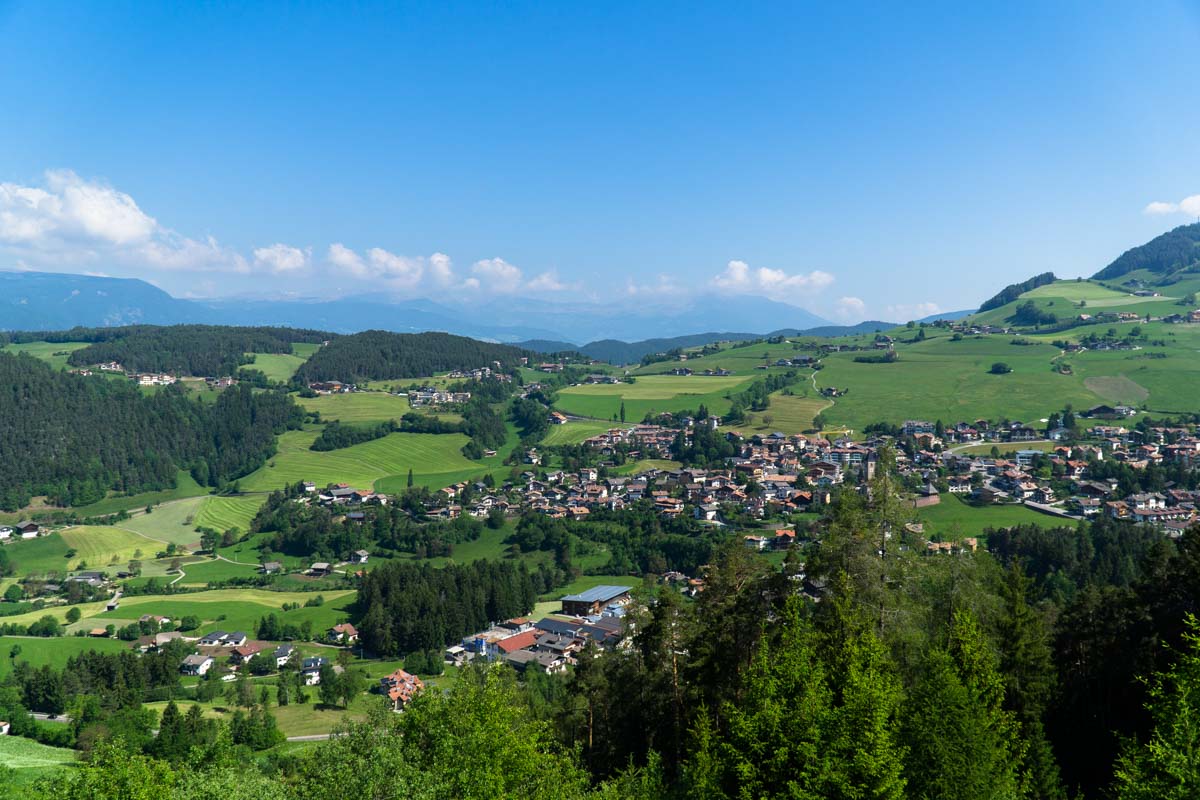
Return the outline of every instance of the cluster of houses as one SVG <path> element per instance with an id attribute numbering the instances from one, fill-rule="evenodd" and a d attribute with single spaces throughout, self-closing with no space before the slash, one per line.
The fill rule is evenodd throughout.
<path id="1" fill-rule="evenodd" d="M 413 407 L 451 405 L 465 404 L 471 400 L 471 392 L 454 392 L 444 391 L 428 385 L 415 390 L 407 392 L 409 404 Z"/>
<path id="2" fill-rule="evenodd" d="M 353 384 L 340 382 L 335 380 L 325 381 L 312 382 L 308 384 L 308 388 L 319 395 L 327 395 L 349 393 L 356 391 L 357 387 Z"/>
<path id="3" fill-rule="evenodd" d="M 459 665 L 478 659 L 503 662 L 522 672 L 533 670 L 549 674 L 562 672 L 577 663 L 578 656 L 591 644 L 604 649 L 623 646 L 625 631 L 625 612 L 630 601 L 629 586 L 600 585 L 562 599 L 562 614 L 548 616 L 536 622 L 526 618 L 510 619 L 464 638 L 461 643 L 446 649 L 444 656 L 447 663 Z"/>
<path id="4" fill-rule="evenodd" d="M 495 380 L 501 382 L 512 382 L 512 376 L 501 371 L 501 363 L 493 360 L 491 367 L 483 367 L 465 370 L 455 370 L 448 373 L 446 377 L 452 380 L 472 380 L 476 381 Z"/>
<path id="5" fill-rule="evenodd" d="M 178 632 L 163 632 L 140 638 L 135 645 L 142 653 L 158 650 L 177 640 L 196 643 L 196 651 L 182 659 L 178 670 L 183 674 L 193 676 L 204 676 L 224 659 L 230 671 L 224 676 L 224 680 L 233 680 L 236 672 L 256 657 L 269 659 L 276 669 L 281 669 L 290 662 L 294 662 L 307 686 L 319 685 L 321 668 L 330 664 L 328 658 L 316 656 L 304 657 L 293 644 L 285 643 L 276 644 L 250 640 L 245 633 L 217 630 L 196 638 L 189 638 Z M 324 638 L 331 644 L 346 646 L 358 641 L 358 632 L 350 623 L 341 623 L 328 630 Z"/>

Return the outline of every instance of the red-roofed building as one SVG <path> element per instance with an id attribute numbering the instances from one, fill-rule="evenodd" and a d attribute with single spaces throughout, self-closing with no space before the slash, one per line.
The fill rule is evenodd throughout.
<path id="1" fill-rule="evenodd" d="M 419 678 L 401 669 L 399 669 L 380 679 L 381 688 L 391 702 L 395 711 L 401 710 L 416 694 L 424 689 L 424 682 Z"/>
<path id="2" fill-rule="evenodd" d="M 497 642 L 497 646 L 502 654 L 506 654 L 520 650 L 528 649 L 536 645 L 538 631 L 531 629 Z"/>
<path id="3" fill-rule="evenodd" d="M 327 634 L 327 638 L 332 641 L 346 643 L 352 643 L 358 641 L 359 635 L 355 627 L 349 623 L 339 623 L 331 628 Z"/>

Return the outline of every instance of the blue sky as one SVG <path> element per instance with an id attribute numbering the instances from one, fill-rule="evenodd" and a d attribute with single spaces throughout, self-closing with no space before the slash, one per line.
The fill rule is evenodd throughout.
<path id="1" fill-rule="evenodd" d="M 840 320 L 902 319 L 972 306 L 1004 285 L 1049 269 L 1066 276 L 1094 273 L 1123 250 L 1200 214 L 1200 3 L 923 4 L 889 9 L 808 4 L 526 3 L 265 6 L 245 4 L 6 3 L 0 0 L 0 266 L 143 277 L 181 296 L 265 293 L 334 296 L 367 291 L 463 303 L 480 294 L 605 302 L 681 300 L 708 290 L 761 294 Z"/>

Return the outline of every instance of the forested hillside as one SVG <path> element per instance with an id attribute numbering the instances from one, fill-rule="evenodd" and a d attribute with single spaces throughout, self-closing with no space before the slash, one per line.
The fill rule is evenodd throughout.
<path id="1" fill-rule="evenodd" d="M 300 424 L 304 412 L 286 395 L 273 392 L 253 393 L 248 386 L 236 386 L 220 394 L 215 403 L 203 404 L 174 386 L 148 397 L 130 383 L 97 376 L 86 377 L 59 371 L 28 355 L 0 354 L 0 508 L 11 510 L 25 506 L 33 495 L 43 495 L 60 505 L 81 505 L 100 499 L 110 490 L 129 493 L 173 487 L 178 469 L 190 469 L 201 484 L 218 485 L 254 470 L 275 450 L 275 434 Z"/>
<path id="2" fill-rule="evenodd" d="M 160 372 L 197 376 L 218 376 L 233 375 L 241 365 L 252 363 L 247 353 L 290 353 L 295 342 L 317 343 L 330 339 L 332 335 L 321 331 L 266 327 L 233 327 L 194 325 L 161 327 L 145 326 L 97 330 L 93 341 L 85 330 L 68 332 L 81 338 L 53 339 L 44 334 L 38 337 L 50 341 L 91 341 L 95 343 L 70 354 L 69 363 L 79 367 L 114 361 L 131 371 Z"/>
<path id="3" fill-rule="evenodd" d="M 301 382 L 336 380 L 353 383 L 362 381 L 429 376 L 449 370 L 490 366 L 495 360 L 507 367 L 518 365 L 521 357 L 532 356 L 531 352 L 511 346 L 487 343 L 468 338 L 441 333 L 399 334 L 375 330 L 337 338 L 316 352 L 297 372 L 296 379 Z"/>
<path id="4" fill-rule="evenodd" d="M 1129 249 L 1110 264 L 1093 276 L 1097 280 L 1111 280 L 1137 270 L 1147 270 L 1154 273 L 1165 274 L 1177 271 L 1190 269 L 1200 266 L 1200 223 L 1178 226 L 1140 246 Z"/>
<path id="5" fill-rule="evenodd" d="M 979 311 L 983 312 L 1002 306 L 1015 300 L 1022 294 L 1040 286 L 1052 283 L 1057 279 L 1052 272 L 1045 272 L 1025 281 L 1007 286 L 997 294 L 980 305 Z"/>

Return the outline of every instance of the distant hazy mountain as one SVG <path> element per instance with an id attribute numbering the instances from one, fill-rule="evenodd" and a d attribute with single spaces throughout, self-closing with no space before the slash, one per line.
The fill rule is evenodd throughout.
<path id="1" fill-rule="evenodd" d="M 0 272 L 0 327 L 11 330 L 54 330 L 77 326 L 100 327 L 143 323 L 150 324 L 167 324 L 199 321 L 200 311 L 186 301 L 177 300 L 165 292 L 141 280 L 30 272 Z"/>
<path id="2" fill-rule="evenodd" d="M 48 330 L 82 326 L 106 326 L 137 323 L 158 324 L 190 323 L 280 325 L 349 333 L 373 328 L 401 332 L 442 331 L 508 343 L 525 339 L 547 339 L 580 342 L 608 339 L 636 340 L 692 334 L 698 330 L 744 331 L 765 328 L 808 328 L 829 323 L 803 309 L 761 298 L 742 296 L 699 296 L 682 305 L 634 299 L 608 305 L 589 303 L 549 303 L 514 297 L 498 298 L 464 308 L 453 308 L 425 299 L 390 302 L 376 297 L 349 297 L 330 301 L 233 299 L 207 300 L 179 300 L 141 280 L 30 272 L 0 272 L 0 308 L 6 312 L 0 320 L 3 329 Z"/>
<path id="3" fill-rule="evenodd" d="M 515 344 L 526 349 L 544 353 L 575 351 L 595 359 L 617 364 L 637 363 L 645 355 L 666 352 L 678 348 L 698 347 L 718 341 L 740 341 L 759 338 L 809 336 L 826 337 L 849 336 L 867 333 L 874 333 L 897 327 L 898 323 L 875 321 L 866 321 L 852 326 L 826 325 L 803 330 L 788 328 L 756 333 L 734 332 L 713 332 L 665 338 L 655 338 L 632 342 L 609 339 L 595 341 L 582 345 L 556 340 L 528 340 Z M 964 316 L 971 312 L 955 312 Z M 950 318 L 939 314 L 937 318 Z"/>
<path id="4" fill-rule="evenodd" d="M 1098 280 L 1111 280 L 1137 270 L 1147 270 L 1165 277 L 1171 273 L 1200 268 L 1200 222 L 1178 227 L 1157 237 L 1146 243 L 1128 250 L 1092 277 Z"/>

